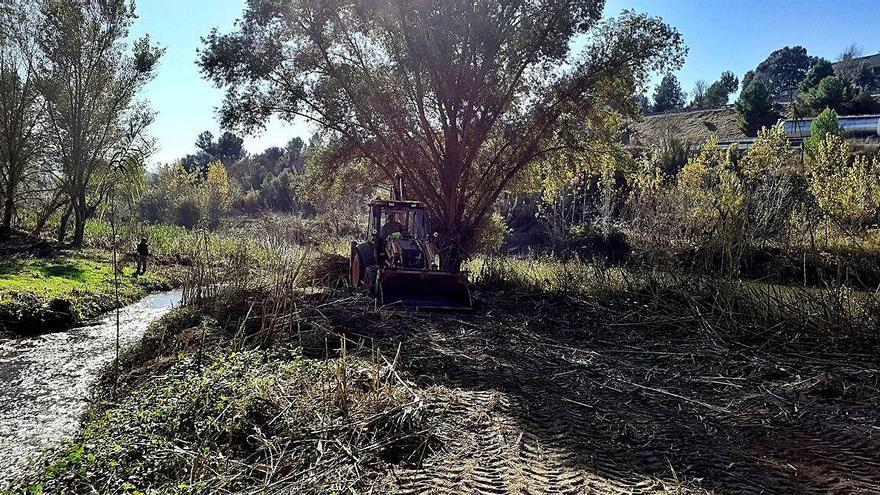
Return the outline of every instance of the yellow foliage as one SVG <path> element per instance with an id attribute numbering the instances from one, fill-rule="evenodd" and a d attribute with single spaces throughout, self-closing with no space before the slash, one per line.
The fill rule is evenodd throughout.
<path id="1" fill-rule="evenodd" d="M 789 161 L 791 149 L 782 123 L 774 126 L 762 128 L 759 132 L 757 138 L 750 149 L 745 154 L 741 167 L 744 176 L 750 180 L 768 175 L 777 175 L 784 171 Z"/>
<path id="2" fill-rule="evenodd" d="M 473 252 L 481 254 L 495 254 L 500 252 L 507 238 L 510 234 L 510 229 L 507 225 L 502 215 L 494 211 L 491 216 L 487 217 L 477 231 L 475 237 Z"/>
<path id="3" fill-rule="evenodd" d="M 845 224 L 863 224 L 875 221 L 880 210 L 880 162 L 875 158 L 860 156 L 848 160 L 850 153 L 849 145 L 840 137 L 829 133 L 824 140 L 818 143 L 814 159 L 809 162 L 808 169 L 810 176 L 810 189 L 820 208 L 832 219 Z"/>
<path id="4" fill-rule="evenodd" d="M 219 160 L 209 164 L 207 173 L 206 184 L 209 189 L 226 196 L 229 192 L 229 184 L 228 175 L 225 167 L 222 162 Z"/>
<path id="5" fill-rule="evenodd" d="M 717 146 L 717 139 L 713 137 L 707 141 L 697 156 L 691 159 L 679 173 L 676 189 L 677 195 L 682 198 L 687 210 L 684 220 L 690 228 L 696 231 L 707 231 L 716 230 L 722 227 L 721 223 L 737 219 L 743 214 L 745 196 L 741 181 L 737 176 L 729 161 L 730 156 Z"/>
<path id="6" fill-rule="evenodd" d="M 160 173 L 164 180 L 168 181 L 169 185 L 174 189 L 180 188 L 184 188 L 196 185 L 198 182 L 199 177 L 197 172 L 189 173 L 185 168 L 182 163 L 179 162 L 174 165 L 172 169 L 166 169 L 164 174 Z"/>

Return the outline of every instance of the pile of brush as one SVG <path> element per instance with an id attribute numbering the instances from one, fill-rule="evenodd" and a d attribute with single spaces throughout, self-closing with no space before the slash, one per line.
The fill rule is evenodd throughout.
<path id="1" fill-rule="evenodd" d="M 305 282 L 313 286 L 322 287 L 338 288 L 345 287 L 348 283 L 349 278 L 350 262 L 348 258 L 335 253 L 320 253 L 307 262 L 309 263 L 305 272 L 307 275 Z"/>

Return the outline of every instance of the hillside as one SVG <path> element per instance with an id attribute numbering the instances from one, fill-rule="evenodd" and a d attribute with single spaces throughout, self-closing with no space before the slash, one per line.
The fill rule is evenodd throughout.
<path id="1" fill-rule="evenodd" d="M 732 108 L 723 108 L 659 114 L 645 116 L 642 121 L 630 124 L 624 134 L 624 144 L 635 147 L 647 146 L 658 141 L 667 135 L 675 135 L 701 142 L 716 134 L 721 141 L 747 139 L 744 133 L 738 128 L 736 111 Z"/>

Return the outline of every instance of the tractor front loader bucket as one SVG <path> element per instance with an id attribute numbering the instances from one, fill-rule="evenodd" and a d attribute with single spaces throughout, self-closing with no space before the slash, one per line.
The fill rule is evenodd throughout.
<path id="1" fill-rule="evenodd" d="M 467 272 L 460 272 L 456 273 L 439 271 L 392 269 L 379 269 L 377 276 L 377 294 L 380 305 L 392 305 L 397 304 L 407 307 L 430 309 L 468 309 L 472 307 L 472 302 L 467 280 Z"/>

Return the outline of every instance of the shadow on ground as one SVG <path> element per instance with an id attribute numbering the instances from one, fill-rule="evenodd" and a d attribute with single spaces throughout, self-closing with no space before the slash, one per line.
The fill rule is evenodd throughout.
<path id="1" fill-rule="evenodd" d="M 686 311 L 646 311 L 635 301 L 600 303 L 594 301 L 507 299 L 503 295 L 483 302 L 484 309 L 468 314 L 429 314 L 384 311 L 374 312 L 343 305 L 320 309 L 331 328 L 355 342 L 368 342 L 391 354 L 400 346 L 402 370 L 428 400 L 444 449 L 425 459 L 421 469 L 396 472 L 402 492 L 547 493 L 719 492 L 724 493 L 855 493 L 875 491 L 880 484 L 880 425 L 878 421 L 880 358 L 797 339 L 776 338 L 757 343 L 726 334 L 708 318 L 695 318 Z"/>

